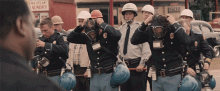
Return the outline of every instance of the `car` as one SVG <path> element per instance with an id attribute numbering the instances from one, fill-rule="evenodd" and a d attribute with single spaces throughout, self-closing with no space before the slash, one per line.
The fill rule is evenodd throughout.
<path id="1" fill-rule="evenodd" d="M 196 28 L 192 31 L 199 34 L 202 34 L 203 35 L 205 40 L 209 43 L 210 47 L 212 48 L 215 53 L 214 52 L 215 57 L 220 57 L 219 55 L 220 53 L 220 32 L 215 32 L 212 27 L 208 22 L 199 20 L 195 20 L 191 22 L 192 27 Z"/>

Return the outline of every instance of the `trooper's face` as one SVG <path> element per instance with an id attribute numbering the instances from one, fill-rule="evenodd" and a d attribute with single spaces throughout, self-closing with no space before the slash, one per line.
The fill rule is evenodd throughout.
<path id="1" fill-rule="evenodd" d="M 78 20 L 79 25 L 83 25 L 82 24 L 84 20 L 85 19 L 78 19 Z"/>
<path id="2" fill-rule="evenodd" d="M 133 19 L 134 17 L 134 13 L 132 12 L 125 12 L 124 17 L 125 20 L 128 21 Z"/>
<path id="3" fill-rule="evenodd" d="M 189 36 L 190 30 L 190 25 L 185 22 L 182 24 L 183 28 L 183 29 L 187 30 L 185 31 Z"/>
<path id="4" fill-rule="evenodd" d="M 192 20 L 192 18 L 188 16 L 187 16 L 181 16 L 182 19 L 185 19 L 189 21 L 190 24 Z"/>
<path id="5" fill-rule="evenodd" d="M 54 24 L 54 29 L 57 29 L 58 32 L 61 32 L 62 28 L 62 24 Z"/>
<path id="6" fill-rule="evenodd" d="M 50 38 L 51 35 L 53 35 L 54 31 L 53 25 L 52 27 L 48 27 L 50 26 L 47 24 L 44 25 L 41 25 L 40 28 L 42 35 L 46 38 Z"/>
<path id="7" fill-rule="evenodd" d="M 154 15 L 153 14 L 147 11 L 143 11 L 142 14 L 145 21 L 150 15 Z"/>

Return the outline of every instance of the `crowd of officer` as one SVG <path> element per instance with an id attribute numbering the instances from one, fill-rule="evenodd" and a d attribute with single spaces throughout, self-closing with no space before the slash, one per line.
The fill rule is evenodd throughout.
<path id="1" fill-rule="evenodd" d="M 98 10 L 94 10 L 90 13 L 87 11 L 81 11 L 77 17 L 78 24 L 76 28 L 67 30 L 67 32 L 61 27 L 65 24 L 60 16 L 54 16 L 51 18 L 44 18 L 39 24 L 42 36 L 36 39 L 32 16 L 32 12 L 30 12 L 24 0 L 20 0 L 16 1 L 0 1 L 0 19 L 5 22 L 1 22 L 0 30 L 1 29 L 0 37 L 1 45 L 1 64 L 4 64 L 1 69 L 4 74 L 1 78 L 1 91 L 14 90 L 53 90 L 93 91 L 120 91 L 146 91 L 146 84 L 148 79 L 152 91 L 199 91 L 206 86 L 213 90 L 215 86 L 215 79 L 206 71 L 209 69 L 212 58 L 212 51 L 208 44 L 204 39 L 204 36 L 193 32 L 195 28 L 189 24 L 193 19 L 193 14 L 191 10 L 186 9 L 181 12 L 180 20 L 175 20 L 174 16 L 169 14 L 163 15 L 155 14 L 153 5 L 146 5 L 141 9 L 144 22 L 135 21 L 135 18 L 138 14 L 138 10 L 136 5 L 132 3 L 128 3 L 123 6 L 122 11 L 123 18 L 126 22 L 117 28 L 116 28 L 104 22 L 102 13 Z M 30 62 L 31 68 L 28 67 L 26 60 L 31 60 Z M 13 16 L 13 20 L 8 21 L 6 18 Z M 15 73 L 22 72 L 21 74 L 16 74 L 9 76 L 11 72 Z M 6 8 L 10 4 L 14 4 L 13 8 Z M 200 53 L 204 55 L 205 59 L 202 61 Z M 29 17 L 28 19 L 24 19 L 25 15 Z M 11 43 L 6 41 L 16 41 Z M 29 81 L 33 77 L 34 81 Z M 16 13 L 14 17 L 12 13 Z M 203 77 L 205 73 L 207 77 Z M 10 58 L 11 55 L 15 58 Z M 27 71 L 21 71 L 22 69 Z M 23 77 L 22 75 L 28 75 Z"/>

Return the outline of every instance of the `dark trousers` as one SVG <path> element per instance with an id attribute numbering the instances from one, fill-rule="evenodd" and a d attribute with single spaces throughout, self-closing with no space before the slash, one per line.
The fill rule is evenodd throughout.
<path id="1" fill-rule="evenodd" d="M 121 85 L 121 91 L 146 91 L 146 73 L 145 71 L 141 72 L 134 71 L 130 71 L 130 77 L 128 81 Z M 140 63 L 137 63 L 128 65 L 127 64 L 128 68 L 136 68 L 139 64 Z"/>
<path id="2" fill-rule="evenodd" d="M 86 72 L 87 67 L 81 67 L 78 65 L 74 65 L 74 74 L 76 75 L 76 85 L 73 90 L 74 91 L 91 91 L 89 90 L 90 88 L 90 83 L 89 79 L 85 78 L 84 78 L 83 74 Z M 77 76 L 78 75 L 82 75 L 83 76 Z"/>

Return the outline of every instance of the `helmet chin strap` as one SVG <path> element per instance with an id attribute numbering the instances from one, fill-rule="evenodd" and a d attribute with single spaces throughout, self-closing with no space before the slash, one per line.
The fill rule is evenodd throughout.
<path id="1" fill-rule="evenodd" d="M 132 20 L 129 20 L 125 22 L 127 23 L 132 23 L 132 22 L 134 18 L 134 16 Z M 125 17 L 124 18 L 125 20 Z"/>

